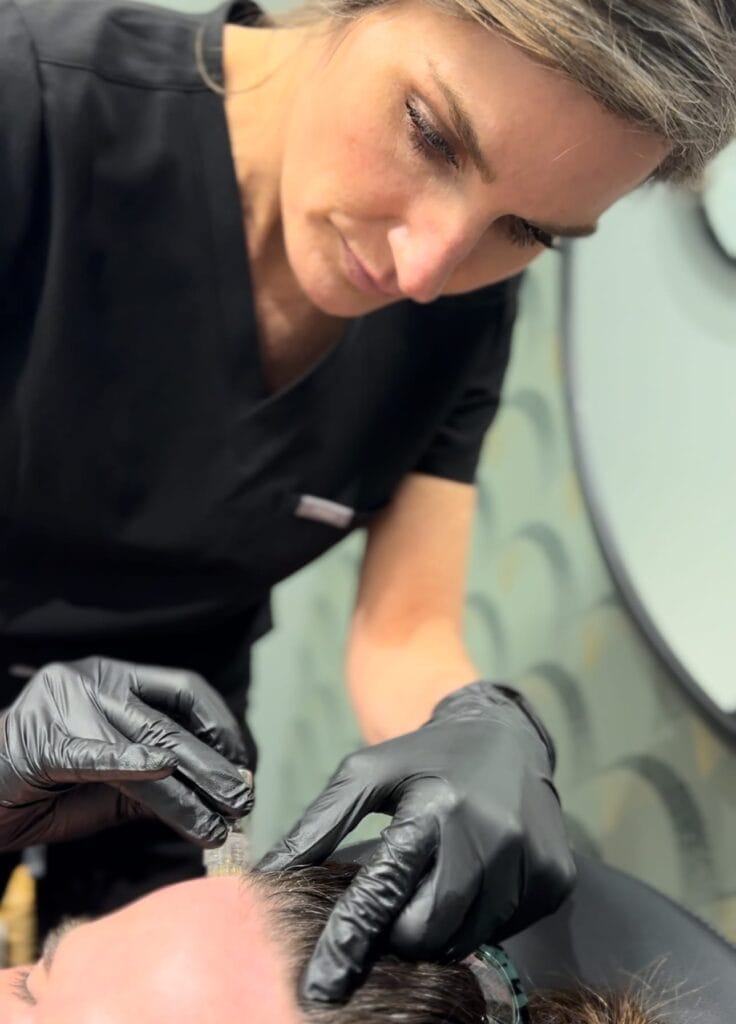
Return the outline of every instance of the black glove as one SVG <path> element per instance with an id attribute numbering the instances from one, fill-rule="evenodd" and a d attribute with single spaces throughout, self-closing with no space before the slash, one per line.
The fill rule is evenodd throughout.
<path id="1" fill-rule="evenodd" d="M 0 850 L 18 849 L 28 845 L 70 839 L 136 817 L 155 815 L 202 848 L 219 845 L 226 837 L 226 820 L 244 815 L 252 808 L 252 776 L 239 774 L 236 765 L 249 766 L 240 727 L 220 696 L 200 677 L 191 672 L 144 666 L 94 657 L 67 664 L 51 664 L 39 670 L 0 718 Z"/>
<path id="2" fill-rule="evenodd" d="M 378 945 L 387 938 L 391 949 L 403 957 L 422 959 L 461 959 L 484 942 L 497 942 L 554 910 L 573 886 L 576 871 L 565 837 L 558 796 L 551 779 L 555 752 L 545 729 L 521 696 L 511 689 L 478 681 L 451 694 L 437 706 L 430 721 L 417 731 L 349 755 L 298 824 L 258 865 L 259 870 L 288 869 L 324 861 L 367 813 L 380 812 L 393 816 L 370 860 L 336 904 L 304 976 L 301 993 L 309 1001 L 343 1000 L 362 976 Z"/>

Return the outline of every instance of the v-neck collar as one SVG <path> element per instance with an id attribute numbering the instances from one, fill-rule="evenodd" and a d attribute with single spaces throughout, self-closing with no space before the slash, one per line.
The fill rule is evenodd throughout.
<path id="1" fill-rule="evenodd" d="M 221 316 L 221 328 L 224 335 L 232 382 L 238 392 L 237 403 L 242 409 L 244 403 L 251 409 L 271 406 L 283 402 L 321 375 L 335 362 L 353 337 L 362 317 L 349 321 L 338 339 L 289 384 L 275 391 L 269 389 L 264 368 L 242 202 L 230 141 L 224 99 L 214 91 L 200 93 L 202 101 L 197 107 L 197 124 L 205 197 L 209 209 Z M 224 87 L 223 54 L 223 32 L 226 24 L 255 24 L 266 15 L 258 5 L 247 0 L 224 3 L 204 16 L 200 51 L 207 74 L 217 86 Z"/>

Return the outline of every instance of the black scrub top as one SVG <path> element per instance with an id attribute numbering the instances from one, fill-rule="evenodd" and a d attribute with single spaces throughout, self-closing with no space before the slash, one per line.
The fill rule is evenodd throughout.
<path id="1" fill-rule="evenodd" d="M 471 482 L 484 433 L 494 416 L 508 356 L 519 279 L 424 305 L 404 301 L 352 321 L 337 344 L 287 389 L 269 395 L 261 366 L 241 208 L 222 99 L 203 79 L 196 60 L 199 51 L 212 78 L 222 82 L 221 36 L 226 21 L 255 24 L 263 13 L 253 4 L 229 3 L 206 15 L 193 16 L 142 4 L 104 0 L 0 0 L 0 659 L 39 663 L 74 652 L 128 655 L 178 666 L 193 660 L 191 637 L 207 636 L 210 649 L 221 645 L 227 656 L 268 629 L 269 588 L 329 548 L 387 504 L 403 476 L 415 471 Z"/>

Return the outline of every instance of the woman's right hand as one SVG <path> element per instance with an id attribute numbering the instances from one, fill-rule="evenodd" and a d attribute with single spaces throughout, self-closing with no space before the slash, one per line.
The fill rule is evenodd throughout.
<path id="1" fill-rule="evenodd" d="M 201 677 L 189 671 L 137 665 L 93 656 L 73 663 L 46 665 L 33 676 L 13 704 L 0 715 L 0 851 L 74 838 L 137 817 L 157 817 L 195 844 L 205 848 L 219 845 L 226 837 L 227 821 L 247 815 L 253 804 L 252 776 L 245 746 L 238 723 L 221 698 Z"/>

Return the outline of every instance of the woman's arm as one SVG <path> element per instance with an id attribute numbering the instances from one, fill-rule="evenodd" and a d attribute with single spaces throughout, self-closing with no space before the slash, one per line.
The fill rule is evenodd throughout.
<path id="1" fill-rule="evenodd" d="M 404 482 L 387 512 L 371 531 L 349 648 L 349 683 L 364 733 L 371 744 L 347 756 L 292 830 L 259 863 L 260 870 L 282 870 L 322 862 L 369 812 L 391 816 L 370 860 L 338 901 L 302 980 L 301 992 L 307 1000 L 344 1000 L 359 979 L 380 942 L 408 959 L 460 959 L 484 942 L 498 942 L 554 909 L 573 885 L 575 870 L 565 837 L 559 802 L 552 779 L 554 750 L 546 729 L 521 695 L 511 689 L 481 680 L 462 643 L 461 624 L 465 573 L 473 508 L 473 487 L 436 477 L 412 475 Z"/>
<path id="2" fill-rule="evenodd" d="M 347 673 L 349 690 L 364 738 L 371 744 L 406 733 L 426 722 L 435 706 L 445 695 L 480 677 L 465 647 L 462 628 L 467 564 L 476 492 L 472 485 L 427 475 L 412 474 L 403 482 L 388 508 L 370 530 L 347 652 Z"/>

